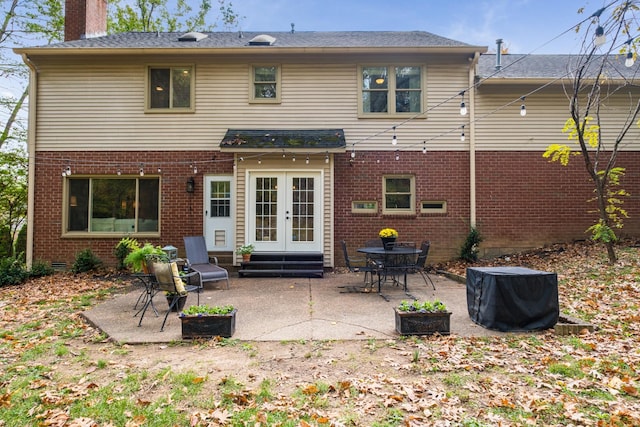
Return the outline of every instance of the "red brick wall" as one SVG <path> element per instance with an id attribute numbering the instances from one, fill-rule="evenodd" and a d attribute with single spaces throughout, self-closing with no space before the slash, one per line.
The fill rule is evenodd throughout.
<path id="1" fill-rule="evenodd" d="M 180 248 L 180 254 L 183 255 L 183 235 L 201 235 L 203 231 L 203 174 L 230 174 L 233 170 L 232 156 L 217 153 L 213 162 L 211 152 L 159 152 L 155 153 L 143 152 L 58 152 L 54 153 L 40 152 L 36 155 L 34 234 L 34 260 L 40 259 L 55 262 L 65 262 L 69 268 L 73 264 L 76 254 L 84 249 L 89 248 L 108 265 L 115 265 L 116 261 L 113 251 L 120 238 L 94 238 L 62 237 L 63 182 L 62 171 L 67 165 L 71 165 L 72 175 L 116 175 L 119 164 L 123 175 L 139 174 L 139 161 L 144 163 L 145 175 L 157 175 L 157 168 L 161 166 L 161 237 L 157 239 L 139 239 L 164 246 L 170 244 Z M 186 193 L 186 180 L 193 175 L 196 183 L 195 194 Z M 198 173 L 194 175 L 190 162 L 197 165 Z"/>
<path id="2" fill-rule="evenodd" d="M 358 154 L 355 161 L 351 163 L 348 155 L 338 155 L 336 159 L 335 236 L 336 263 L 344 266 L 339 240 L 346 240 L 351 253 L 367 240 L 377 237 L 378 230 L 384 227 L 393 227 L 399 231 L 401 240 L 419 242 L 425 239 L 432 241 L 429 260 L 433 262 L 456 258 L 469 230 L 469 153 L 454 152 L 400 153 L 400 160 L 395 162 L 395 152 Z M 476 157 L 477 183 L 477 226 L 484 239 L 481 245 L 481 255 L 492 256 L 554 243 L 585 239 L 589 237 L 584 231 L 594 222 L 593 205 L 586 202 L 594 194 L 581 158 L 575 157 L 567 168 L 543 159 L 540 152 L 478 152 Z M 447 214 L 400 216 L 381 215 L 382 175 L 395 173 L 415 174 L 417 200 L 447 200 Z M 617 164 L 628 169 L 622 186 L 633 195 L 625 199 L 624 208 L 630 213 L 623 229 L 616 232 L 621 237 L 640 236 L 640 158 L 640 153 L 622 152 L 619 156 Z M 380 207 L 378 214 L 368 215 L 350 213 L 352 200 L 377 200 Z"/>
<path id="3" fill-rule="evenodd" d="M 375 238 L 382 227 L 393 227 L 399 231 L 401 240 L 420 242 L 426 238 L 432 242 L 429 260 L 433 262 L 455 258 L 469 230 L 469 154 L 464 152 L 400 153 L 400 160 L 396 161 L 394 152 L 357 153 L 352 163 L 349 154 L 336 154 L 335 159 L 334 237 L 336 265 L 344 265 L 339 241 L 345 239 L 352 253 L 367 240 Z M 156 174 L 157 163 L 162 165 L 162 186 L 161 237 L 151 242 L 162 245 L 172 244 L 182 250 L 182 236 L 203 233 L 202 174 L 230 174 L 233 170 L 232 156 L 208 152 L 115 152 L 53 153 L 39 152 L 36 158 L 34 237 L 34 258 L 71 264 L 79 251 L 89 247 L 105 262 L 114 265 L 113 249 L 120 239 L 62 238 L 62 171 L 69 163 L 74 174 L 116 174 L 116 165 L 121 164 L 122 174 L 138 174 L 138 161 L 144 162 L 146 174 Z M 538 152 L 478 152 L 477 157 L 477 226 L 484 238 L 481 248 L 483 254 L 494 255 L 551 243 L 589 238 L 584 232 L 593 222 L 592 206 L 585 201 L 593 195 L 581 158 L 574 158 L 568 168 L 549 162 Z M 416 206 L 422 200 L 445 200 L 448 206 L 445 214 L 420 214 L 418 205 L 414 216 L 381 215 L 382 176 L 388 174 L 413 174 L 416 178 Z M 625 199 L 624 207 L 630 213 L 620 237 L 640 237 L 640 153 L 623 153 L 619 155 L 618 165 L 628 167 L 622 186 L 633 195 Z M 352 214 L 351 202 L 355 200 L 376 200 L 380 206 L 378 214 Z M 194 173 L 189 166 L 190 161 L 199 162 L 195 194 L 185 192 L 186 181 Z"/>
<path id="4" fill-rule="evenodd" d="M 394 152 L 377 152 L 365 154 L 357 153 L 355 161 L 351 163 L 349 155 L 337 155 L 335 165 L 335 242 L 336 264 L 344 265 L 339 241 L 345 240 L 350 251 L 355 253 L 355 249 L 370 239 L 377 238 L 379 229 L 387 227 L 395 228 L 399 233 L 399 239 L 403 241 L 414 241 L 418 246 L 422 240 L 431 240 L 430 259 L 446 258 L 455 253 L 468 232 L 469 214 L 469 154 L 465 152 L 456 152 L 400 153 L 400 159 L 396 161 Z M 416 181 L 416 214 L 408 216 L 404 215 L 382 215 L 382 177 L 388 174 L 414 174 Z M 447 204 L 447 214 L 420 214 L 419 203 L 423 200 L 445 200 Z M 351 212 L 351 203 L 356 200 L 378 200 L 378 214 L 355 214 Z"/>
<path id="5" fill-rule="evenodd" d="M 64 40 L 67 41 L 79 40 L 85 38 L 106 34 L 107 24 L 107 0 L 66 0 L 65 5 L 65 29 Z"/>

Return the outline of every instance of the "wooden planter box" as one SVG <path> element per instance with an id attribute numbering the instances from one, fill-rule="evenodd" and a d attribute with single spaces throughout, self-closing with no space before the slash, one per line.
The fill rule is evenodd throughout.
<path id="1" fill-rule="evenodd" d="M 218 336 L 228 338 L 234 334 L 237 309 L 234 309 L 231 313 L 224 315 L 187 316 L 181 316 L 182 330 L 182 339 L 207 338 Z"/>
<path id="2" fill-rule="evenodd" d="M 400 311 L 394 307 L 395 315 L 395 321 L 396 331 L 402 335 L 429 335 L 437 333 L 443 335 L 450 335 L 450 320 L 451 312 L 424 313 L 407 311 Z"/>

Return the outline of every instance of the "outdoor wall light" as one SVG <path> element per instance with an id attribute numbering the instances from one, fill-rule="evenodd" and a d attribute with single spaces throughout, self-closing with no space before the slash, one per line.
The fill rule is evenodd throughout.
<path id="1" fill-rule="evenodd" d="M 189 193 L 194 193 L 195 189 L 195 181 L 193 177 L 191 177 L 187 180 L 186 185 L 186 192 Z"/>

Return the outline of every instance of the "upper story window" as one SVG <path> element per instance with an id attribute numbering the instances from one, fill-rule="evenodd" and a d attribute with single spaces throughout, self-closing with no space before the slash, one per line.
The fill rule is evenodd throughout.
<path id="1" fill-rule="evenodd" d="M 169 111 L 173 112 L 178 111 L 193 111 L 194 95 L 194 74 L 192 66 L 160 67 L 153 66 L 148 68 L 148 93 L 147 110 L 156 112 L 159 111 Z"/>
<path id="2" fill-rule="evenodd" d="M 360 98 L 360 114 L 369 117 L 378 115 L 385 117 L 390 115 L 407 113 L 414 114 L 423 112 L 424 81 L 423 67 L 408 65 L 382 65 L 378 66 L 360 66 L 361 81 L 359 86 Z"/>
<path id="3" fill-rule="evenodd" d="M 415 203 L 415 181 L 413 176 L 407 175 L 392 175 L 383 177 L 383 201 L 384 199 L 383 213 L 388 214 L 413 214 Z"/>
<path id="4" fill-rule="evenodd" d="M 276 65 L 255 65 L 251 67 L 251 91 L 250 98 L 252 102 L 273 103 L 280 103 L 280 67 Z"/>
<path id="5" fill-rule="evenodd" d="M 121 234 L 130 233 L 152 233 L 157 234 L 159 230 L 159 197 L 160 181 L 158 177 L 103 177 L 97 178 L 77 177 L 67 179 L 65 199 L 65 211 L 66 217 L 64 233 L 75 233 Z"/>

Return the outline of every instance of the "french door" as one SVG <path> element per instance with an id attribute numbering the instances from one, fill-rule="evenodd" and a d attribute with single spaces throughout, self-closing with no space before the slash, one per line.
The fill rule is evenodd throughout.
<path id="1" fill-rule="evenodd" d="M 297 172 L 275 172 L 257 171 L 248 173 L 247 237 L 249 242 L 254 244 L 257 251 L 301 251 L 322 252 L 322 194 L 321 173 L 305 171 Z"/>

